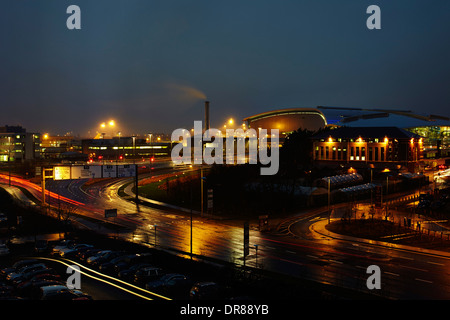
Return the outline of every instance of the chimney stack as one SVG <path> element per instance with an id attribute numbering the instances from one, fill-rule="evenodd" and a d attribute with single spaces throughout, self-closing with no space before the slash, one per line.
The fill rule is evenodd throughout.
<path id="1" fill-rule="evenodd" d="M 210 123 L 209 106 L 209 101 L 205 101 L 205 123 L 204 128 L 205 126 L 205 131 L 209 129 L 210 127 Z"/>

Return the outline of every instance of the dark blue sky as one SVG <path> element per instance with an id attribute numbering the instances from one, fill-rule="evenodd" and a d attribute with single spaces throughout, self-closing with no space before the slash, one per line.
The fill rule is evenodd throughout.
<path id="1" fill-rule="evenodd" d="M 204 97 L 211 101 L 211 126 L 221 126 L 229 116 L 239 120 L 254 114 L 278 108 L 297 107 L 333 106 L 412 110 L 419 113 L 450 116 L 450 1 L 402 0 L 376 1 L 352 0 L 230 0 L 70 0 L 5 0 L 1 2 L 0 41 L 1 80 L 0 87 L 1 125 L 22 125 L 29 130 L 63 134 L 68 131 L 83 135 L 98 128 L 100 122 L 115 118 L 126 133 L 169 132 L 177 128 L 192 128 L 194 120 L 202 120 Z M 366 28 L 366 8 L 373 3 L 382 9 L 382 29 L 371 31 Z M 71 31 L 66 28 L 66 8 L 72 4 L 80 5 L 82 30 Z"/>

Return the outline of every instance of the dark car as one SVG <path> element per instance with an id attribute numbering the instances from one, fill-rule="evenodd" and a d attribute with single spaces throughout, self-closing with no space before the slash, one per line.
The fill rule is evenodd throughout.
<path id="1" fill-rule="evenodd" d="M 126 262 L 131 260 L 135 255 L 131 255 L 127 254 L 125 255 L 119 256 L 103 263 L 99 266 L 99 270 L 105 273 L 112 273 L 114 270 L 115 265 L 122 262 Z"/>
<path id="2" fill-rule="evenodd" d="M 36 253 L 46 253 L 48 250 L 49 252 L 48 241 L 46 240 L 36 240 L 35 245 L 35 249 Z"/>
<path id="3" fill-rule="evenodd" d="M 102 249 L 94 248 L 85 248 L 85 250 L 81 250 L 77 252 L 77 258 L 81 261 L 85 261 L 90 257 L 102 251 Z"/>
<path id="4" fill-rule="evenodd" d="M 122 270 L 118 272 L 118 277 L 124 280 L 133 280 L 137 271 L 140 269 L 147 267 L 152 267 L 152 265 L 148 263 L 138 263 L 130 266 L 126 269 Z"/>
<path id="5" fill-rule="evenodd" d="M 46 265 L 42 263 L 37 263 L 39 264 L 33 264 L 24 266 L 15 270 L 7 275 L 6 280 L 11 282 L 21 277 L 25 274 L 31 271 L 46 269 L 47 269 L 47 266 Z"/>
<path id="6" fill-rule="evenodd" d="M 21 275 L 13 280 L 13 283 L 17 285 L 20 283 L 24 282 L 22 281 L 27 281 L 34 277 L 38 275 L 46 274 L 50 274 L 54 273 L 54 270 L 50 268 L 46 267 L 44 268 L 39 268 L 34 270 L 30 270 L 21 274 Z"/>
<path id="7" fill-rule="evenodd" d="M 190 290 L 190 298 L 193 300 L 202 300 L 217 299 L 221 298 L 220 295 L 220 287 L 217 283 L 213 282 L 199 282 L 195 284 L 194 285 Z"/>
<path id="8" fill-rule="evenodd" d="M 51 285 L 49 286 L 40 287 L 38 298 L 41 300 L 82 300 L 80 299 L 87 300 L 93 299 L 88 295 L 78 290 L 73 290 L 63 285 Z"/>
<path id="9" fill-rule="evenodd" d="M 145 267 L 138 270 L 135 274 L 134 278 L 134 282 L 138 284 L 144 284 L 150 281 L 153 281 L 158 279 L 164 275 L 164 273 L 162 269 L 157 267 L 151 266 L 147 267 Z"/>
<path id="10" fill-rule="evenodd" d="M 184 275 L 180 274 L 168 274 L 163 276 L 158 280 L 150 282 L 146 284 L 146 289 L 152 291 L 156 291 L 165 294 L 180 296 L 184 296 L 185 294 L 189 295 L 189 288 L 191 288 L 193 284 L 190 278 Z"/>
<path id="11" fill-rule="evenodd" d="M 59 281 L 52 280 L 46 279 L 36 279 L 38 280 L 34 280 L 26 281 L 18 285 L 16 289 L 16 293 L 20 296 L 26 298 L 37 298 L 38 292 L 39 294 L 39 289 L 44 286 L 55 285 L 63 285 L 63 283 Z"/>
<path id="12" fill-rule="evenodd" d="M 114 269 L 116 273 L 119 273 L 120 271 L 128 269 L 130 266 L 141 263 L 150 263 L 153 256 L 149 253 L 143 253 L 141 254 L 134 254 L 132 255 L 127 259 L 122 260 L 115 264 Z"/>
<path id="13" fill-rule="evenodd" d="M 24 260 L 20 260 L 16 262 L 10 267 L 1 269 L 0 272 L 0 278 L 5 279 L 9 273 L 12 273 L 18 271 L 19 269 L 24 267 L 28 265 L 37 264 L 41 262 L 36 259 L 26 259 Z"/>
<path id="14" fill-rule="evenodd" d="M 98 267 L 103 264 L 117 257 L 122 256 L 126 254 L 125 252 L 115 251 L 111 251 L 104 254 L 103 254 L 96 259 L 91 262 L 91 265 L 95 267 Z M 94 257 L 92 257 L 88 259 L 88 263 L 90 259 Z"/>

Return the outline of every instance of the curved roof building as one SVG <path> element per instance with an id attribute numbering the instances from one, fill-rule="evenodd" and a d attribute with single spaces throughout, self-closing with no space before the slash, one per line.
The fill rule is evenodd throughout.
<path id="1" fill-rule="evenodd" d="M 249 128 L 253 128 L 255 129 L 260 128 L 269 130 L 272 129 L 278 129 L 281 137 L 299 129 L 305 129 L 315 131 L 326 126 L 327 122 L 323 113 L 319 110 L 315 108 L 291 108 L 287 109 L 283 109 L 266 112 L 251 116 L 244 119 L 247 123 Z"/>

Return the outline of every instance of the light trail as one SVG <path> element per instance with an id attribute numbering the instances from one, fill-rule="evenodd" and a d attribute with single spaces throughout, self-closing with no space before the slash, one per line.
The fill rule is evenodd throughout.
<path id="1" fill-rule="evenodd" d="M 28 181 L 24 179 L 18 178 L 13 176 L 9 177 L 10 176 L 4 174 L 0 174 L 0 178 L 5 180 L 9 180 L 9 178 L 11 178 L 11 182 L 13 182 L 24 185 L 33 189 L 41 193 L 42 193 L 42 187 Z M 48 195 L 55 200 L 60 200 L 79 206 L 83 206 L 86 204 L 71 199 L 63 196 L 59 195 L 56 193 L 46 190 L 44 194 Z"/>
<path id="2" fill-rule="evenodd" d="M 60 263 L 69 267 L 76 265 L 87 270 L 91 272 L 102 276 L 103 277 L 116 281 L 125 285 L 144 292 L 148 294 L 152 295 L 165 300 L 173 300 L 169 298 L 147 290 L 131 284 L 116 278 L 103 274 L 87 267 L 74 261 L 67 259 L 63 259 L 69 263 L 56 259 L 49 258 L 43 257 L 31 257 L 37 259 L 47 260 L 55 262 Z M 125 288 L 114 283 L 94 276 L 90 274 L 85 272 L 80 269 L 80 273 L 95 280 L 102 282 L 115 287 L 126 292 L 147 300 L 154 300 L 150 298 Z"/>

